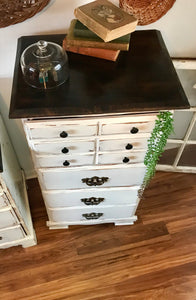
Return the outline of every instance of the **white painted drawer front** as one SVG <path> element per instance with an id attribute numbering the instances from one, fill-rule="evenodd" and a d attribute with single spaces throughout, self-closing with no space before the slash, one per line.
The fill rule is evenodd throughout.
<path id="1" fill-rule="evenodd" d="M 83 153 L 94 152 L 95 150 L 95 142 L 93 141 L 79 141 L 81 140 L 73 141 L 74 140 L 68 141 L 69 140 L 64 141 L 60 140 L 62 141 L 52 142 L 37 142 L 33 143 L 33 150 L 41 154 L 62 154 L 62 152 L 65 156 L 74 153 Z"/>
<path id="2" fill-rule="evenodd" d="M 38 122 L 31 124 L 27 124 L 30 139 L 51 139 L 60 138 L 65 139 L 69 137 L 91 136 L 95 136 L 97 133 L 97 127 L 96 125 L 92 125 L 66 124 L 66 123 L 62 121 L 57 120 L 55 121 Z M 61 137 L 64 133 L 68 134 L 64 137 Z"/>
<path id="3" fill-rule="evenodd" d="M 100 188 L 96 190 L 94 189 L 79 190 L 67 191 L 42 191 L 44 199 L 46 204 L 48 208 L 67 207 L 74 207 L 78 206 L 89 207 L 96 207 L 102 205 L 113 205 L 132 204 L 136 203 L 138 191 L 139 187 L 133 187 L 131 188 Z"/>
<path id="4" fill-rule="evenodd" d="M 25 236 L 20 226 L 15 226 L 17 227 L 13 227 L 7 228 L 2 230 L 1 228 L 0 232 L 0 245 L 6 243 L 19 240 L 24 238 Z"/>
<path id="5" fill-rule="evenodd" d="M 137 138 L 133 138 L 113 140 L 114 139 L 108 140 L 110 139 L 104 140 L 100 140 L 99 145 L 99 151 L 123 151 L 127 150 L 128 151 L 138 149 L 146 149 L 147 147 L 147 141 L 149 137 L 150 136 L 145 136 L 147 137 Z"/>
<path id="6" fill-rule="evenodd" d="M 119 168 L 105 169 L 81 170 L 75 169 L 66 169 L 61 168 L 57 169 L 53 168 L 54 169 L 38 169 L 38 175 L 42 184 L 44 189 L 74 189 L 94 187 L 96 188 L 103 187 L 128 186 L 135 185 L 139 185 L 142 183 L 145 171 L 145 166 L 141 166 L 136 164 L 136 165 L 124 168 L 123 167 Z M 93 182 L 97 180 L 98 176 L 98 181 L 103 184 L 91 186 L 84 182 L 83 181 L 89 182 Z"/>
<path id="7" fill-rule="evenodd" d="M 99 154 L 98 159 L 98 163 L 101 164 L 126 164 L 141 163 L 145 160 L 144 159 L 146 151 L 130 151 L 129 153 L 125 152 L 101 154 Z"/>
<path id="8" fill-rule="evenodd" d="M 89 155 L 82 155 L 77 154 L 73 155 L 66 155 L 68 156 L 62 155 L 47 155 L 43 156 L 39 155 L 35 156 L 35 163 L 36 167 L 61 167 L 65 168 L 69 166 L 70 167 L 75 166 L 88 165 L 92 165 L 94 161 L 94 155 L 92 154 L 93 155 L 87 154 Z"/>
<path id="9" fill-rule="evenodd" d="M 0 195 L 0 209 L 9 205 L 8 200 L 5 194 L 2 192 Z"/>
<path id="10" fill-rule="evenodd" d="M 135 211 L 135 205 L 126 205 L 122 206 L 117 206 L 119 207 L 111 206 L 105 206 L 93 208 L 68 208 L 52 209 L 48 209 L 48 213 L 50 221 L 55 222 L 70 222 L 88 220 L 90 222 L 93 220 L 112 219 L 116 219 L 116 217 L 121 218 L 128 218 L 134 215 Z"/>
<path id="11" fill-rule="evenodd" d="M 135 123 L 127 122 L 129 123 L 111 124 L 103 124 L 101 134 L 103 135 L 122 134 L 128 134 L 136 136 L 140 134 L 138 133 L 151 132 L 154 127 L 154 121 L 152 122 L 147 122 Z"/>
<path id="12" fill-rule="evenodd" d="M 16 224 L 18 224 L 18 221 L 13 211 L 11 210 L 1 210 L 0 213 L 0 228 L 3 228 L 15 225 Z"/>

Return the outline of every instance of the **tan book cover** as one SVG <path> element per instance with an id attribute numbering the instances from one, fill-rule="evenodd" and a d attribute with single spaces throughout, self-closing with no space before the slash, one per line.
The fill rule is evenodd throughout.
<path id="1" fill-rule="evenodd" d="M 83 55 L 90 56 L 98 58 L 112 61 L 116 61 L 120 52 L 120 50 L 115 50 L 96 48 L 83 47 L 75 46 L 69 46 L 67 45 L 66 36 L 63 41 L 63 49 L 66 51 L 76 53 Z"/>
<path id="2" fill-rule="evenodd" d="M 130 15 L 112 3 L 106 0 L 97 0 L 81 6 L 77 7 L 74 11 L 75 17 L 82 23 L 106 42 L 111 41 L 122 36 L 130 33 L 134 31 L 137 25 L 138 21 L 135 17 Z"/>
<path id="3" fill-rule="evenodd" d="M 116 41 L 107 42 L 107 43 L 100 39 L 101 40 L 97 40 L 85 37 L 75 37 L 74 32 L 74 27 L 76 22 L 75 18 L 74 20 L 72 20 L 69 28 L 67 36 L 66 35 L 67 46 L 71 47 L 72 46 L 80 47 L 99 48 L 106 49 L 117 50 L 128 51 L 129 49 L 129 43 L 120 42 L 115 40 Z"/>

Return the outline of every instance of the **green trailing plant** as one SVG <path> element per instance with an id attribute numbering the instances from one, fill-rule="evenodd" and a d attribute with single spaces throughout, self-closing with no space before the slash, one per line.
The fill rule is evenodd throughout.
<path id="1" fill-rule="evenodd" d="M 144 159 L 144 163 L 146 166 L 146 170 L 142 186 L 143 190 L 149 183 L 152 177 L 154 176 L 155 172 L 156 165 L 160 157 L 164 150 L 165 145 L 166 147 L 167 140 L 169 136 L 173 130 L 173 116 L 171 112 L 167 111 L 165 112 L 160 112 L 157 117 L 157 119 L 155 122 L 155 126 L 152 132 L 151 136 L 148 141 L 148 148 Z"/>

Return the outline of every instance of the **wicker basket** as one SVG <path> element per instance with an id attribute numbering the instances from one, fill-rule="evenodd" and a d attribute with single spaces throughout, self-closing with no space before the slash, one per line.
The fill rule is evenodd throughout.
<path id="1" fill-rule="evenodd" d="M 149 24 L 154 22 L 163 16 L 173 5 L 175 1 L 176 0 L 119 0 L 119 6 L 125 11 L 130 14 L 135 16 L 138 20 L 138 25 L 144 25 Z"/>
<path id="2" fill-rule="evenodd" d="M 22 22 L 27 19 L 30 18 L 40 11 L 47 5 L 50 0 L 0 0 L 0 28 Z"/>

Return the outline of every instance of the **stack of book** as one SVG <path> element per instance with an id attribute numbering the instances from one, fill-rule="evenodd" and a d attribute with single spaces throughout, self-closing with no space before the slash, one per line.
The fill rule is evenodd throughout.
<path id="1" fill-rule="evenodd" d="M 129 51 L 130 38 L 131 34 L 135 29 L 137 25 L 137 19 L 134 17 L 128 14 L 107 0 L 98 0 L 76 8 L 74 12 L 76 19 L 72 19 L 67 35 L 63 41 L 63 48 L 67 51 L 109 60 L 114 61 L 118 58 L 120 51 Z"/>

